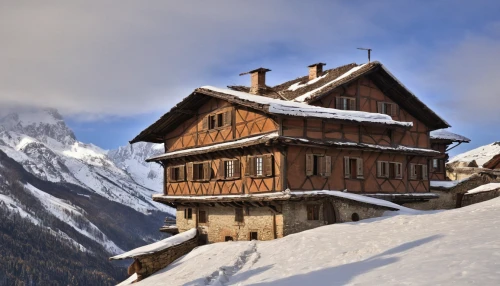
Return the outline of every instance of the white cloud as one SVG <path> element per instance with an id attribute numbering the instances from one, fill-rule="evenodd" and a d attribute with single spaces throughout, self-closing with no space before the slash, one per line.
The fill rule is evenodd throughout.
<path id="1" fill-rule="evenodd" d="M 237 73 L 242 72 L 240 64 L 243 60 L 248 63 L 245 69 L 267 64 L 273 69 L 277 59 L 264 59 L 274 47 L 282 45 L 291 49 L 304 50 L 311 54 L 328 51 L 332 53 L 346 41 L 360 38 L 364 35 L 381 33 L 377 26 L 369 23 L 370 12 L 351 8 L 334 3 L 316 3 L 280 0 L 275 1 L 142 1 L 16 1 L 0 4 L 0 77 L 3 81 L 0 87 L 0 104 L 24 104 L 57 108 L 65 115 L 81 115 L 85 118 L 98 118 L 109 115 L 116 116 L 137 114 L 170 107 L 195 87 L 210 83 L 229 84 L 243 80 L 237 77 Z M 234 78 L 221 79 L 218 75 L 221 71 L 234 73 Z M 283 70 L 289 67 L 286 63 L 278 67 Z M 358 29 L 365 24 L 365 29 Z"/>

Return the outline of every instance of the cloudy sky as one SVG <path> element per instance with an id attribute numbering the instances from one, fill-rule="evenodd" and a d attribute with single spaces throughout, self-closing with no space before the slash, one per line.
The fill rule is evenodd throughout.
<path id="1" fill-rule="evenodd" d="M 226 1 L 14 1 L 0 0 L 0 106 L 25 106 L 55 107 L 63 114 L 81 141 L 90 142 L 108 149 L 123 145 L 196 87 L 207 84 L 223 87 L 232 84 L 248 84 L 248 77 L 239 77 L 238 73 L 262 66 L 272 69 L 268 76 L 269 85 L 307 74 L 307 65 L 319 61 L 326 62 L 328 68 L 353 62 L 366 63 L 366 55 L 356 47 L 369 47 L 373 49 L 372 59 L 381 61 L 411 90 L 452 125 L 452 130 L 471 138 L 474 142 L 458 150 L 464 150 L 499 140 L 500 104 L 500 1 L 315 1 L 274 0 Z"/>

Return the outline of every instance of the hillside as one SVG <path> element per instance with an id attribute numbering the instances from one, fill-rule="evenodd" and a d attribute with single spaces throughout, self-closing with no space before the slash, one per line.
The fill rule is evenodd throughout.
<path id="1" fill-rule="evenodd" d="M 500 243 L 497 238 L 500 231 L 497 221 L 500 211 L 500 198 L 459 209 L 437 212 L 424 212 L 412 215 L 402 214 L 357 222 L 326 226 L 296 234 L 272 241 L 232 242 L 218 243 L 197 248 L 162 271 L 140 282 L 138 286 L 153 285 L 333 285 L 496 285 L 500 279 L 499 263 Z"/>

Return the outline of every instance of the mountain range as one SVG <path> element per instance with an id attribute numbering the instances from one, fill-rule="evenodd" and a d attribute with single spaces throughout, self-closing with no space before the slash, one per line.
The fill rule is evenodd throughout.
<path id="1" fill-rule="evenodd" d="M 104 150 L 95 145 L 79 142 L 56 109 L 33 109 L 13 112 L 0 118 L 0 207 L 3 221 L 23 221 L 17 225 L 54 238 L 73 255 L 82 255 L 94 257 L 92 264 L 96 265 L 95 258 L 99 257 L 102 264 L 98 269 L 112 269 L 102 274 L 108 278 L 99 281 L 114 283 L 117 276 L 121 277 L 123 270 L 108 264 L 106 257 L 165 237 L 157 231 L 166 217 L 173 217 L 173 210 L 167 206 L 153 202 L 150 195 L 162 191 L 162 169 L 160 165 L 144 163 L 144 159 L 164 151 L 161 144 L 140 143 L 121 147 L 115 150 Z M 16 231 L 6 231 L 2 233 L 11 241 L 18 243 L 26 237 L 18 237 L 22 232 Z M 38 271 L 33 263 L 38 257 L 33 257 L 20 264 L 27 271 Z M 62 284 L 68 283 L 85 284 L 77 278 L 72 282 L 61 278 L 51 277 Z M 41 275 L 39 279 L 31 280 L 35 285 L 47 283 Z M 6 277 L 19 278 L 11 273 L 5 273 Z M 2 249 L 4 244 L 0 244 L 0 253 L 8 253 Z M 36 248 L 40 246 L 26 241 L 32 247 Z"/>

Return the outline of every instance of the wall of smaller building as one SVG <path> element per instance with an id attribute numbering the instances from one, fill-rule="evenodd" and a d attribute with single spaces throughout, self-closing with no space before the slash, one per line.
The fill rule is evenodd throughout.
<path id="1" fill-rule="evenodd" d="M 483 202 L 500 196 L 500 189 L 496 189 L 498 190 L 494 190 L 490 191 L 464 195 L 461 206 L 463 207 L 477 203 Z"/>

